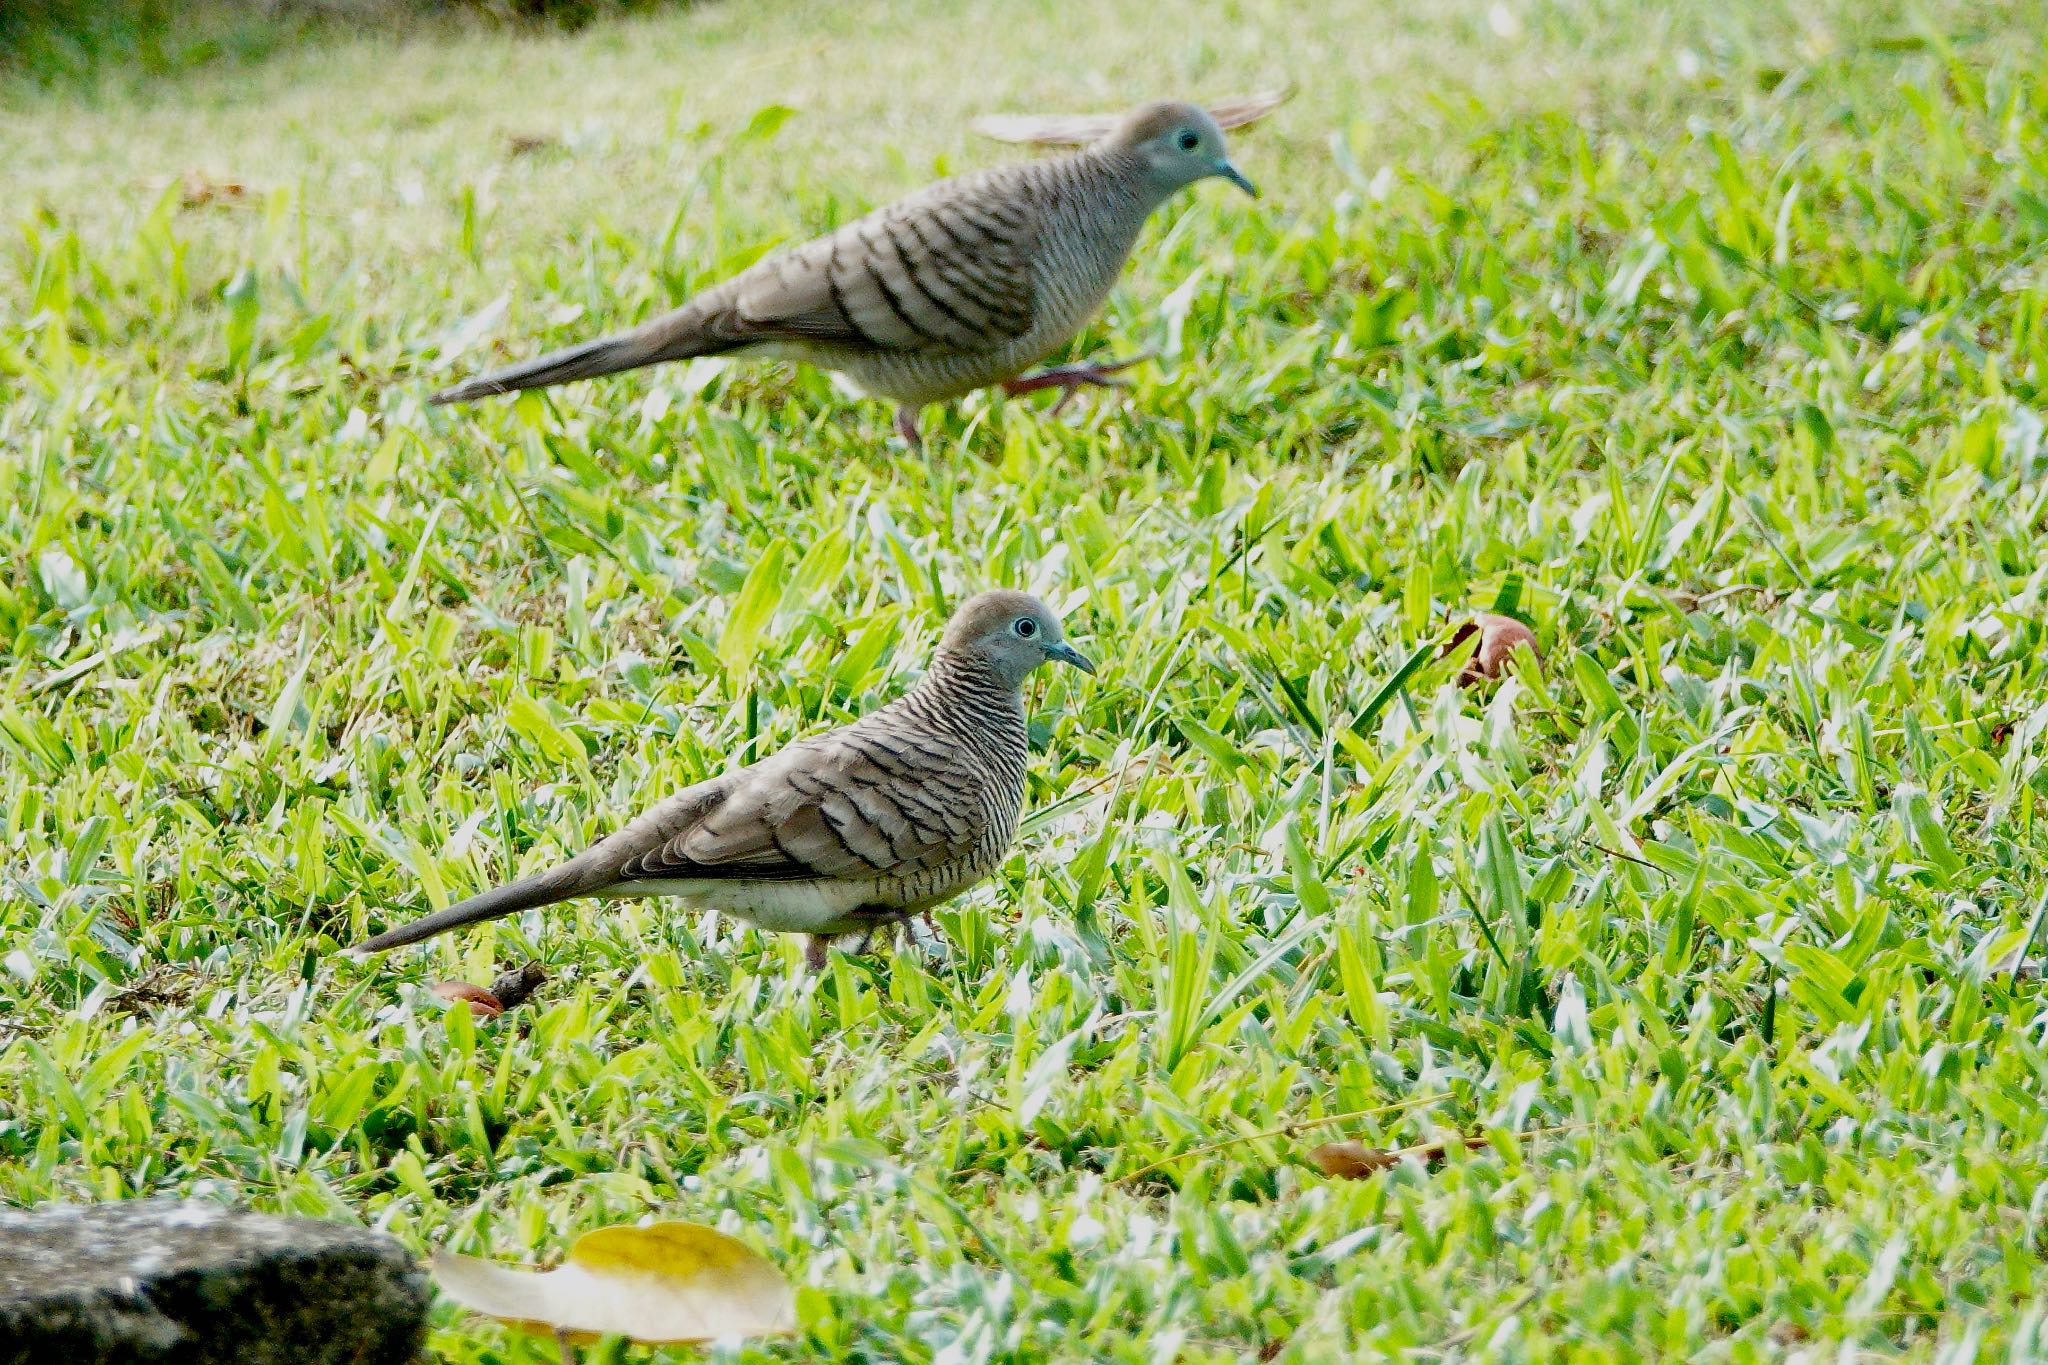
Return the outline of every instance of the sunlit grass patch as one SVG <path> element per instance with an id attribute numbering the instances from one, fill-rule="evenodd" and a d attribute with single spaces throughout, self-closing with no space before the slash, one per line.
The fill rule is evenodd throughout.
<path id="1" fill-rule="evenodd" d="M 589 1227 L 654 1214 L 722 1225 L 788 1269 L 810 1334 L 747 1358 L 1326 1360 L 1416 1349 L 1500 1359 L 1760 1359 L 1837 1341 L 1907 1359 L 2040 1356 L 2042 834 L 2043 288 L 2048 192 L 2042 49 L 2025 7 L 1453 6 L 1425 18 L 1342 4 L 1164 12 L 903 4 L 874 9 L 709 5 L 567 37 L 363 38 L 184 77 L 172 92 L 7 88 L 0 164 L 13 214 L 0 258 L 0 833 L 0 1194 L 16 1202 L 186 1190 L 386 1225 L 414 1245 L 542 1261 Z M 888 446 L 888 413 L 789 368 L 704 363 L 448 412 L 421 402 L 448 374 L 611 327 L 948 168 L 1006 155 L 959 132 L 968 114 L 1254 88 L 1279 73 L 1302 92 L 1240 145 L 1266 200 L 1196 192 L 1161 220 L 1081 352 L 1161 351 L 1128 394 L 1049 421 L 1038 404 L 975 397 L 932 424 L 925 456 Z M 797 946 L 651 904 L 561 906 L 365 967 L 331 957 L 337 943 L 563 855 L 661 793 L 885 702 L 921 668 L 950 605 L 991 584 L 1044 592 L 1102 671 L 1035 683 L 1031 821 L 1000 875 L 937 914 L 943 950 L 842 959 L 808 979 Z M 1476 610 L 1525 618 L 1543 657 L 1473 689 L 1438 644 Z M 1326 1137 L 1395 1149 L 1483 1131 L 1483 1147 L 1334 1182 L 1304 1159 Z M 533 1001 L 489 1022 L 429 991 L 534 956 L 555 974 Z M 541 1347 L 443 1310 L 435 1344 L 453 1360 L 549 1360 Z M 1293 1134 L 1286 1125 L 1418 1098 L 1429 1103 Z M 773 610 L 735 627 L 750 577 Z"/>

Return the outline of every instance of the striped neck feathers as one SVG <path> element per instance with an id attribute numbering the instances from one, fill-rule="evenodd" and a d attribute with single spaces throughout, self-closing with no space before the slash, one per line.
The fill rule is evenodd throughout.
<path id="1" fill-rule="evenodd" d="M 991 734 L 998 729 L 1012 729 L 1021 735 L 1024 722 L 1022 679 L 1008 680 L 985 656 L 973 651 L 941 648 L 934 656 L 929 670 L 906 697 L 905 702 L 937 723 L 970 738 Z"/>

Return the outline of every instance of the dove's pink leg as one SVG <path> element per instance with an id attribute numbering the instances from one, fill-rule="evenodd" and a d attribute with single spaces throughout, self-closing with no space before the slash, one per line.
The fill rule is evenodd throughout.
<path id="1" fill-rule="evenodd" d="M 1119 373 L 1152 358 L 1152 353 L 1145 352 L 1126 360 L 1108 364 L 1089 362 L 1061 366 L 1003 381 L 1001 386 L 1005 393 L 1015 396 L 1047 388 L 1059 388 L 1061 395 L 1050 411 L 1056 415 L 1082 387 L 1123 387 L 1125 381 L 1115 378 Z"/>
<path id="2" fill-rule="evenodd" d="M 853 911 L 864 923 L 865 931 L 858 950 L 862 955 L 872 951 L 881 936 L 892 933 L 899 926 L 906 924 L 912 916 L 910 911 L 879 907 L 862 907 Z"/>
<path id="3" fill-rule="evenodd" d="M 896 433 L 913 452 L 921 449 L 921 438 L 918 425 L 916 408 L 908 404 L 901 404 L 896 409 L 894 423 Z"/>

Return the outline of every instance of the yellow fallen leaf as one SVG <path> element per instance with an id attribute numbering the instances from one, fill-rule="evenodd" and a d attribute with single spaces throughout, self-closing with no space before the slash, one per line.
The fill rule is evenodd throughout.
<path id="1" fill-rule="evenodd" d="M 790 1334 L 796 1330 L 793 1289 L 772 1264 L 740 1242 L 706 1226 L 684 1222 L 662 1222 L 650 1226 L 602 1228 L 576 1239 L 563 1265 L 542 1273 L 442 1251 L 431 1260 L 432 1275 L 446 1296 L 476 1312 L 533 1331 L 586 1340 L 612 1333 L 647 1344 L 692 1343 L 724 1337 Z"/>

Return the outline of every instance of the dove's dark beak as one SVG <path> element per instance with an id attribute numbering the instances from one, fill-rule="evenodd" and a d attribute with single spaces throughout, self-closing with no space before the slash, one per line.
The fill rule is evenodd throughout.
<path id="1" fill-rule="evenodd" d="M 1257 198 L 1259 193 L 1255 185 L 1233 164 L 1227 160 L 1218 160 L 1215 174 L 1231 182 L 1252 197 Z"/>
<path id="2" fill-rule="evenodd" d="M 1051 659 L 1069 664 L 1092 676 L 1096 670 L 1094 664 L 1071 646 L 1063 642 L 1046 649 L 1047 656 Z"/>

